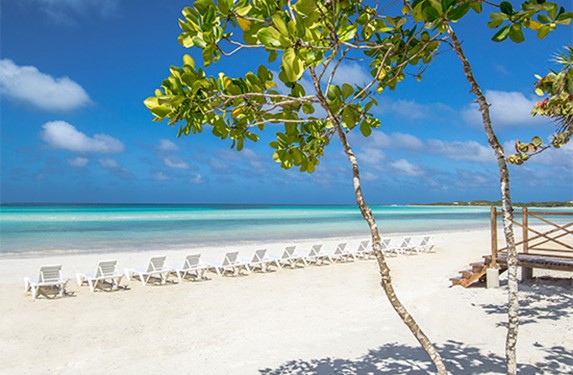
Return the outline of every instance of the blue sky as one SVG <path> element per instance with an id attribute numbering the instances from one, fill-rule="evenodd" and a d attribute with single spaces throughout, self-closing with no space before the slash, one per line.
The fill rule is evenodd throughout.
<path id="1" fill-rule="evenodd" d="M 159 0 L 130 2 L 123 0 L 3 0 L 1 14 L 1 47 L 0 76 L 1 114 L 1 171 L 0 202 L 130 203 L 255 203 L 354 204 L 350 167 L 338 143 L 333 141 L 314 175 L 282 170 L 273 160 L 268 136 L 239 153 L 208 133 L 176 139 L 177 129 L 155 122 L 143 103 L 168 75 L 169 65 L 179 65 L 184 52 L 200 59 L 198 51 L 185 49 L 178 44 L 180 11 L 189 1 Z M 383 124 L 368 139 L 353 133 L 350 139 L 361 162 L 364 189 L 368 202 L 391 204 L 500 198 L 497 167 L 482 128 L 460 64 L 451 51 L 444 51 L 425 74 L 423 81 L 406 80 L 394 91 L 381 94 L 376 112 Z M 533 92 L 534 74 L 543 74 L 553 66 L 550 57 L 572 41 L 572 27 L 563 27 L 540 42 L 529 32 L 525 43 L 517 45 L 510 42 L 495 44 L 489 40 L 494 32 L 486 27 L 487 17 L 473 15 L 456 26 L 477 77 L 492 105 L 494 125 L 503 144 L 511 148 L 516 138 L 525 141 L 538 134 L 547 138 L 554 128 L 548 121 L 528 116 L 536 98 Z M 573 200 L 573 146 L 558 151 L 550 150 L 520 167 L 511 167 L 512 194 L 515 201 Z M 237 75 L 255 69 L 265 61 L 261 55 L 251 53 L 221 61 L 209 69 L 212 74 L 222 71 Z M 342 77 L 356 84 L 367 72 L 358 63 L 342 66 Z"/>

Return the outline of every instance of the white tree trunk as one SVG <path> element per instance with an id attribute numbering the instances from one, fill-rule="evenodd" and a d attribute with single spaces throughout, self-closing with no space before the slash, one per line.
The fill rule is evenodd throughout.
<path id="1" fill-rule="evenodd" d="M 484 127 L 489 143 L 495 154 L 499 170 L 502 201 L 503 223 L 504 233 L 508 250 L 508 327 L 506 339 L 506 349 L 507 375 L 515 375 L 517 371 L 516 347 L 519 323 L 519 315 L 517 269 L 517 253 L 516 249 L 512 223 L 514 219 L 510 193 L 510 183 L 509 172 L 505 158 L 503 148 L 496 136 L 491 121 L 489 110 L 489 106 L 483 94 L 479 85 L 473 75 L 471 67 L 464 53 L 459 40 L 456 34 L 448 24 L 446 30 L 452 42 L 452 46 L 462 63 L 465 75 L 471 86 L 471 92 L 476 96 Z"/>
<path id="2" fill-rule="evenodd" d="M 371 232 L 373 250 L 376 257 L 381 278 L 381 285 L 389 301 L 394 309 L 426 352 L 436 368 L 439 375 L 447 375 L 447 371 L 440 355 L 430 340 L 417 323 L 398 298 L 393 287 L 390 271 L 381 248 L 380 234 L 374 217 L 371 210 L 366 203 L 362 192 L 358 162 L 343 130 L 339 118 L 336 117 L 322 94 L 317 77 L 313 75 L 313 82 L 322 106 L 326 111 L 335 128 L 352 168 L 354 190 L 357 203 L 363 217 L 368 224 Z"/>

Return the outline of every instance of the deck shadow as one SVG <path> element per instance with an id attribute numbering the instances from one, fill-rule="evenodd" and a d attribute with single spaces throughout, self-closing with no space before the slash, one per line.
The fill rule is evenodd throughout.
<path id="1" fill-rule="evenodd" d="M 519 307 L 520 325 L 535 323 L 541 320 L 558 320 L 569 317 L 573 312 L 573 291 L 570 286 L 570 279 L 565 279 L 541 278 L 532 280 L 519 284 Z M 507 305 L 505 302 L 501 304 L 480 304 L 487 314 L 494 314 L 507 315 Z M 497 326 L 507 327 L 507 322 L 504 321 L 497 324 Z"/>

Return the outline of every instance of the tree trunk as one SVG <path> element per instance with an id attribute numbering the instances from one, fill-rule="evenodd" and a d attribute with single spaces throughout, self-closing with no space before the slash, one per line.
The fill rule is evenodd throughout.
<path id="1" fill-rule="evenodd" d="M 327 113 L 332 122 L 350 163 L 352 167 L 353 177 L 353 183 L 356 200 L 362 215 L 368 224 L 372 235 L 372 247 L 378 263 L 379 272 L 381 276 L 381 285 L 390 303 L 400 317 L 429 356 L 436 368 L 439 375 L 447 375 L 447 371 L 440 355 L 427 336 L 422 330 L 412 316 L 406 309 L 398 298 L 393 287 L 389 268 L 386 262 L 385 257 L 381 249 L 381 244 L 379 231 L 375 219 L 371 210 L 366 203 L 361 189 L 361 185 L 358 162 L 350 145 L 347 139 L 345 131 L 341 127 L 340 119 L 335 116 L 323 95 L 316 77 L 313 73 L 313 82 L 316 89 L 320 103 Z"/>
<path id="2" fill-rule="evenodd" d="M 497 138 L 492 126 L 489 110 L 489 106 L 483 94 L 479 85 L 473 75 L 471 67 L 464 53 L 459 40 L 456 34 L 451 27 L 447 23 L 446 30 L 452 42 L 452 46 L 462 63 L 465 75 L 467 80 L 470 84 L 472 93 L 476 96 L 484 127 L 489 143 L 495 154 L 499 170 L 502 201 L 503 223 L 505 237 L 508 250 L 508 327 L 506 339 L 506 349 L 507 371 L 507 375 L 515 375 L 517 371 L 516 350 L 517 337 L 519 324 L 518 288 L 517 275 L 517 255 L 512 222 L 514 218 L 510 194 L 510 184 L 509 173 L 502 146 Z"/>

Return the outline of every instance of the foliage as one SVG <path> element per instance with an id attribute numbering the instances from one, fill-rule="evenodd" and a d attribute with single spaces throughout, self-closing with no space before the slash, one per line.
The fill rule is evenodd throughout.
<path id="1" fill-rule="evenodd" d="M 500 42 L 508 38 L 517 43 L 522 43 L 525 39 L 523 28 L 527 28 L 537 31 L 537 35 L 538 39 L 543 39 L 553 30 L 559 25 L 570 25 L 573 13 L 565 11 L 565 8 L 556 3 L 548 2 L 544 0 L 529 0 L 521 4 L 521 10 L 515 10 L 510 2 L 506 1 L 501 2 L 499 6 L 500 12 L 494 12 L 490 13 L 490 21 L 487 25 L 491 28 L 496 28 L 501 27 L 492 38 L 493 41 Z"/>
<path id="2" fill-rule="evenodd" d="M 435 33 L 409 25 L 407 16 L 380 16 L 377 8 L 364 5 L 360 0 L 329 1 L 299 0 L 294 2 L 283 0 L 198 0 L 182 11 L 184 18 L 178 21 L 182 31 L 178 40 L 185 47 L 201 48 L 202 68 L 188 55 L 183 56 L 183 66 L 170 68 L 171 74 L 145 103 L 159 122 L 167 118 L 170 125 L 179 124 L 178 136 L 199 133 L 206 125 L 219 138 L 232 140 L 231 146 L 241 150 L 246 141 L 258 141 L 260 133 L 271 123 L 279 127 L 270 145 L 275 151 L 273 157 L 285 169 L 297 166 L 302 172 L 313 172 L 334 133 L 334 122 L 339 122 L 346 132 L 358 128 L 365 137 L 381 123 L 370 111 L 377 103 L 375 95 L 387 88 L 392 89 L 406 76 L 408 66 L 418 66 L 414 75 L 419 77 L 441 44 Z M 206 70 L 223 56 L 230 56 L 253 48 L 266 51 L 270 65 L 277 59 L 279 73 L 263 65 L 241 77 L 231 77 L 224 73 L 211 77 Z M 335 84 L 336 71 L 344 59 L 359 60 L 369 65 L 372 81 L 363 85 Z M 312 89 L 308 93 L 310 79 Z"/>
<path id="3" fill-rule="evenodd" d="M 517 154 L 512 155 L 507 159 L 512 163 L 521 164 L 532 156 L 550 147 L 559 148 L 568 143 L 573 133 L 573 46 L 566 47 L 566 52 L 556 57 L 555 61 L 564 66 L 560 72 L 551 71 L 544 77 L 536 75 L 537 80 L 535 92 L 540 96 L 549 95 L 544 100 L 536 103 L 531 113 L 532 117 L 538 115 L 549 117 L 557 122 L 557 126 L 556 133 L 554 134 L 551 142 L 551 146 L 543 144 L 542 139 L 538 136 L 534 137 L 529 143 L 522 143 L 517 141 L 515 146 Z"/>

